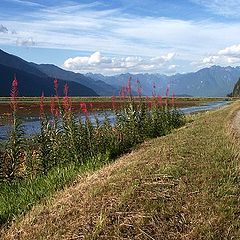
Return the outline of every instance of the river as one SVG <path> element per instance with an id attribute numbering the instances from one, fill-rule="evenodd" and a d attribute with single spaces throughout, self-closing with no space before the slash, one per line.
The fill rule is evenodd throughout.
<path id="1" fill-rule="evenodd" d="M 186 114 L 198 112 L 202 111 L 206 111 L 219 108 L 224 106 L 230 103 L 229 101 L 220 101 L 218 102 L 210 102 L 200 106 L 196 106 L 181 108 L 179 108 L 182 112 Z M 39 118 L 35 117 L 28 117 L 23 119 L 22 120 L 23 124 L 23 128 L 26 135 L 36 134 L 39 133 L 40 129 L 40 123 Z M 11 125 L 8 124 L 0 126 L 0 140 L 4 140 L 8 138 L 7 137 L 11 128 Z M 109 117 L 110 122 L 114 123 L 115 118 L 111 111 L 107 111 L 108 119 Z M 100 123 L 104 121 L 104 114 L 100 112 L 96 114 L 98 118 Z M 90 114 L 90 118 L 93 122 L 94 120 L 94 116 Z"/>

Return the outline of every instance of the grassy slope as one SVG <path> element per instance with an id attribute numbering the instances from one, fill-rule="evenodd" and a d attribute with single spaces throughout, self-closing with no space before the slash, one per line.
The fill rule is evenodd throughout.
<path id="1" fill-rule="evenodd" d="M 232 119 L 233 113 L 239 106 L 239 102 L 233 105 L 217 111 L 206 113 L 196 117 L 195 121 L 167 136 L 149 141 L 143 144 L 131 153 L 122 157 L 112 164 L 87 177 L 79 178 L 74 185 L 59 193 L 45 203 L 37 206 L 28 214 L 15 222 L 10 228 L 2 233 L 2 239 L 83 239 L 138 239 L 239 239 L 240 233 L 240 220 L 239 207 L 240 203 L 239 150 L 239 145 L 232 141 L 233 136 L 229 134 L 229 123 Z"/>

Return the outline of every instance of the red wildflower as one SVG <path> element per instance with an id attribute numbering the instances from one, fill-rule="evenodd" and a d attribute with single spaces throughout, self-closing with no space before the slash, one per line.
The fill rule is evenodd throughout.
<path id="1" fill-rule="evenodd" d="M 71 109 L 70 98 L 66 95 L 65 97 L 64 95 L 63 102 L 63 108 L 65 113 L 67 113 L 71 111 Z"/>
<path id="2" fill-rule="evenodd" d="M 54 115 L 55 111 L 55 100 L 52 96 L 51 99 L 50 106 L 51 114 Z"/>
<path id="3" fill-rule="evenodd" d="M 84 102 L 80 103 L 80 106 L 82 111 L 86 116 L 88 113 L 88 112 L 87 108 L 86 103 L 82 103 Z"/>
<path id="4" fill-rule="evenodd" d="M 125 93 L 126 89 L 125 86 L 122 86 L 121 93 L 122 98 L 124 99 L 125 97 Z"/>
<path id="5" fill-rule="evenodd" d="M 155 102 L 155 96 L 152 96 L 151 99 L 151 104 L 153 105 Z"/>
<path id="6" fill-rule="evenodd" d="M 55 116 L 58 117 L 60 116 L 60 112 L 58 107 L 56 107 L 55 110 Z"/>
<path id="7" fill-rule="evenodd" d="M 58 96 L 55 96 L 54 101 L 54 102 L 58 103 L 55 105 L 55 116 L 58 117 L 60 116 L 60 112 L 58 102 L 59 101 Z"/>
<path id="8" fill-rule="evenodd" d="M 71 112 L 71 100 L 68 95 L 68 92 L 69 88 L 67 82 L 64 86 L 64 93 L 65 95 L 63 99 L 63 108 L 65 113 L 67 113 Z"/>
<path id="9" fill-rule="evenodd" d="M 175 104 L 175 94 L 173 89 L 172 94 L 172 106 L 176 105 Z"/>
<path id="10" fill-rule="evenodd" d="M 16 90 L 18 86 L 18 82 L 16 78 L 16 74 L 14 74 L 14 79 L 12 83 L 12 88 L 13 86 Z"/>
<path id="11" fill-rule="evenodd" d="M 150 110 L 152 106 L 152 103 L 149 97 L 147 95 L 145 99 L 146 103 L 146 106 L 148 106 L 148 110 Z"/>
<path id="12" fill-rule="evenodd" d="M 93 110 L 93 103 L 89 102 L 91 103 L 89 104 L 92 112 Z"/>
<path id="13" fill-rule="evenodd" d="M 115 96 L 112 96 L 112 107 L 114 111 L 116 108 L 116 100 Z"/>
<path id="14" fill-rule="evenodd" d="M 151 110 L 153 103 L 152 101 L 148 101 L 148 110 Z"/>
<path id="15" fill-rule="evenodd" d="M 168 105 L 168 101 L 169 89 L 169 85 L 167 85 L 166 92 L 166 100 L 165 105 L 167 106 Z"/>
<path id="16" fill-rule="evenodd" d="M 131 95 L 131 83 L 132 77 L 129 77 L 127 85 L 126 90 L 129 95 Z"/>
<path id="17" fill-rule="evenodd" d="M 166 90 L 166 97 L 168 97 L 169 93 L 169 85 L 167 85 Z"/>
<path id="18" fill-rule="evenodd" d="M 57 79 L 54 79 L 54 88 L 56 96 L 58 95 L 58 85 L 59 83 Z"/>
<path id="19" fill-rule="evenodd" d="M 137 80 L 137 89 L 138 97 L 141 97 L 141 85 L 139 80 Z"/>
<path id="20" fill-rule="evenodd" d="M 160 105 L 161 107 L 162 105 L 162 96 L 158 96 L 158 101 Z"/>
<path id="21" fill-rule="evenodd" d="M 16 97 L 17 99 L 18 87 L 18 82 L 16 78 L 16 76 L 14 73 L 14 80 L 12 82 L 11 97 L 11 107 L 14 112 L 17 110 L 17 101 Z"/>
<path id="22" fill-rule="evenodd" d="M 43 91 L 40 99 L 40 117 L 43 117 L 44 115 L 44 93 Z"/>
<path id="23" fill-rule="evenodd" d="M 64 92 L 65 96 L 68 96 L 69 87 L 67 83 L 64 85 Z"/>

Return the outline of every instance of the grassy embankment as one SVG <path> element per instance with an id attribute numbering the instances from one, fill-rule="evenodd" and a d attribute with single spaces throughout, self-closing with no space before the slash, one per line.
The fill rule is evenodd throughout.
<path id="1" fill-rule="evenodd" d="M 89 239 L 219 239 L 239 239 L 240 233 L 240 221 L 239 206 L 240 202 L 239 149 L 239 139 L 234 139 L 229 124 L 232 120 L 234 113 L 239 107 L 239 102 L 223 109 L 196 115 L 193 122 L 167 136 L 147 141 L 135 150 L 119 159 L 115 162 L 92 174 L 80 177 L 69 187 L 37 206 L 28 214 L 17 220 L 9 229 L 2 232 L 2 239 L 80 239 L 84 238 Z"/>

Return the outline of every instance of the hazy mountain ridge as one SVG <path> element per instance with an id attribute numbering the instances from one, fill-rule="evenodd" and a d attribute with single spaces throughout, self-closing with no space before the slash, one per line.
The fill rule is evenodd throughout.
<path id="1" fill-rule="evenodd" d="M 62 69 L 54 65 L 50 64 L 40 64 L 30 63 L 42 72 L 50 77 L 53 77 L 62 79 L 76 82 L 81 84 L 92 89 L 99 95 L 105 96 L 109 96 L 116 95 L 117 91 L 116 88 L 111 85 L 110 85 L 103 81 L 97 79 L 97 80 L 88 77 L 80 73 L 76 73 Z"/>
<path id="2" fill-rule="evenodd" d="M 19 82 L 19 90 L 18 92 L 19 96 L 40 96 L 43 90 L 45 95 L 45 96 L 49 96 L 54 95 L 53 82 L 54 78 L 50 77 L 41 71 L 32 64 L 20 58 L 0 50 L 0 75 L 1 79 L 0 96 L 9 96 L 11 89 L 11 83 L 13 79 L 15 73 Z M 98 96 L 98 94 L 93 90 L 81 84 L 72 81 L 68 81 L 69 87 L 69 95 L 74 96 Z M 63 95 L 63 87 L 66 81 L 65 79 L 59 79 L 59 95 Z"/>
<path id="3" fill-rule="evenodd" d="M 133 80 L 133 87 L 136 87 L 136 79 L 140 80 L 142 88 L 143 95 L 151 95 L 154 81 L 156 85 L 156 90 L 157 94 L 164 95 L 166 90 L 167 85 L 170 85 L 170 89 L 174 89 L 174 93 L 177 95 L 205 96 L 225 96 L 231 92 L 235 84 L 240 76 L 240 67 L 227 67 L 213 66 L 209 68 L 204 68 L 196 72 L 182 74 L 178 74 L 170 76 L 159 74 L 129 74 L 129 73 L 112 76 L 104 76 L 99 74 L 95 74 L 89 73 L 85 75 L 95 79 L 100 79 L 105 82 L 119 88 L 126 83 L 129 77 L 132 76 Z"/>
<path id="4" fill-rule="evenodd" d="M 12 67 L 16 69 L 30 73 L 35 75 L 39 77 L 46 77 L 48 76 L 41 71 L 34 67 L 28 62 L 24 60 L 17 56 L 10 54 L 9 54 L 5 52 L 0 49 L 0 64 L 4 65 L 2 66 Z"/>
<path id="5" fill-rule="evenodd" d="M 40 96 L 43 90 L 45 96 L 52 96 L 55 94 L 53 84 L 53 78 L 45 77 L 40 77 L 24 71 L 14 68 L 5 66 L 0 63 L 0 71 L 1 81 L 0 96 L 9 96 L 11 91 L 11 85 L 14 73 L 16 74 L 18 82 L 18 92 L 19 96 Z M 93 90 L 86 87 L 80 84 L 71 81 L 68 82 L 69 88 L 69 96 L 98 96 Z M 63 95 L 63 89 L 65 82 L 64 80 L 59 80 L 59 96 Z"/>

